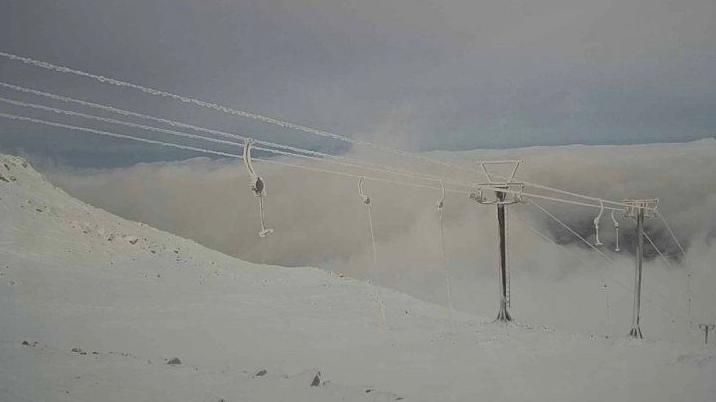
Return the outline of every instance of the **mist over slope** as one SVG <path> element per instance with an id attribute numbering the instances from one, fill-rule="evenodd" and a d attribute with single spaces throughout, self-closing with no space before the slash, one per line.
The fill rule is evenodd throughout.
<path id="1" fill-rule="evenodd" d="M 502 325 L 464 314 L 450 315 L 445 309 L 387 289 L 379 291 L 386 307 L 386 322 L 381 324 L 376 305 L 376 287 L 313 268 L 285 268 L 247 263 L 137 222 L 130 222 L 80 202 L 49 183 L 20 158 L 0 156 L 0 258 L 0 362 L 0 400 L 143 401 L 170 400 L 205 401 L 397 401 L 476 400 L 533 401 L 614 400 L 661 401 L 680 399 L 708 402 L 713 394 L 716 357 L 712 348 L 655 340 L 635 341 L 566 333 L 540 325 Z"/>
<path id="2" fill-rule="evenodd" d="M 422 298 L 446 304 L 445 276 L 440 257 L 436 204 L 440 192 L 367 181 L 366 188 L 373 201 L 379 266 L 372 274 L 367 214 L 358 194 L 356 181 L 348 178 L 262 164 L 257 165 L 267 183 L 266 220 L 277 231 L 267 239 L 258 239 L 257 202 L 248 190 L 248 179 L 240 161 L 218 161 L 201 158 L 175 163 L 139 164 L 130 168 L 85 171 L 54 169 L 48 172 L 52 181 L 77 197 L 125 217 L 138 220 L 195 240 L 205 245 L 251 261 L 284 265 L 313 265 L 362 278 L 372 277 L 383 285 L 400 289 Z M 716 284 L 713 268 L 708 264 L 716 255 L 713 245 L 716 229 L 716 143 L 711 139 L 689 143 L 621 146 L 573 146 L 456 152 L 435 152 L 430 156 L 471 166 L 477 160 L 518 158 L 525 161 L 518 174 L 521 179 L 614 200 L 659 197 L 660 209 L 689 253 L 685 260 L 659 220 L 647 220 L 647 232 L 670 260 L 660 260 L 654 249 L 647 247 L 648 263 L 645 292 L 655 303 L 646 305 L 646 324 L 663 336 L 689 337 L 695 334 L 674 320 L 716 320 L 716 297 L 711 290 Z M 617 262 L 609 264 L 565 230 L 532 207 L 523 204 L 510 209 L 510 257 L 513 273 L 513 298 L 517 315 L 569 328 L 620 335 L 629 321 L 632 277 L 633 222 L 621 216 L 622 253 L 610 253 Z M 446 250 L 453 287 L 453 303 L 462 310 L 491 315 L 494 309 L 496 249 L 494 208 L 479 206 L 462 195 L 448 194 L 445 209 Z M 574 227 L 590 241 L 594 241 L 592 222 L 597 210 L 541 202 L 547 208 Z M 381 159 L 380 155 L 357 151 L 351 156 L 394 164 L 428 173 L 449 173 L 422 163 Z M 604 214 L 601 233 L 607 254 L 613 247 L 613 229 L 610 218 Z M 529 230 L 525 222 L 562 246 L 558 247 Z M 689 287 L 694 300 L 688 318 Z M 579 299 L 581 312 L 567 301 Z M 485 180 L 477 175 L 462 179 Z"/>

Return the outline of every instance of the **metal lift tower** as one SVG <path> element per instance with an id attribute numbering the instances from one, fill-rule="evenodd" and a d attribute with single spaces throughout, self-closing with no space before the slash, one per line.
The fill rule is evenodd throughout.
<path id="1" fill-rule="evenodd" d="M 643 251 L 644 239 L 644 223 L 645 217 L 650 217 L 654 216 L 658 203 L 658 199 L 644 199 L 640 200 L 625 200 L 624 202 L 627 206 L 625 211 L 626 215 L 636 219 L 635 275 L 634 288 L 633 320 L 631 329 L 628 335 L 634 338 L 642 339 L 643 335 L 640 326 L 640 312 L 642 279 Z"/>
<path id="2" fill-rule="evenodd" d="M 499 278 L 499 309 L 496 321 L 505 322 L 513 321 L 508 309 L 510 305 L 510 276 L 507 258 L 506 210 L 508 205 L 518 203 L 522 201 L 521 195 L 525 184 L 515 181 L 515 176 L 521 161 L 516 160 L 508 161 L 483 161 L 479 163 L 488 181 L 484 185 L 495 189 L 495 198 L 485 197 L 482 190 L 477 193 L 471 193 L 470 198 L 481 204 L 490 205 L 496 204 L 498 229 L 499 264 L 498 268 Z M 490 174 L 488 166 L 492 165 L 511 166 L 511 173 L 507 177 Z"/>

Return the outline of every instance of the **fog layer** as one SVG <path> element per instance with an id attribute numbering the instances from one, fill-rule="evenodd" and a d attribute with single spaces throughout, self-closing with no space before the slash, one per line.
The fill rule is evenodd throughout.
<path id="1" fill-rule="evenodd" d="M 366 189 L 372 200 L 378 264 L 373 267 L 367 211 L 359 196 L 356 179 L 260 163 L 255 164 L 267 183 L 266 222 L 276 231 L 266 239 L 260 239 L 257 201 L 249 190 L 247 175 L 241 161 L 198 158 L 180 162 L 144 164 L 112 170 L 79 170 L 56 167 L 47 172 L 53 182 L 80 199 L 124 217 L 141 221 L 250 261 L 293 266 L 312 265 L 404 290 L 419 297 L 447 305 L 446 268 L 441 260 L 439 222 L 436 206 L 441 191 L 366 180 Z M 716 232 L 716 140 L 706 140 L 685 144 L 541 147 L 505 150 L 433 153 L 429 156 L 470 166 L 475 160 L 517 158 L 524 160 L 518 178 L 613 200 L 659 197 L 659 208 L 688 252 L 685 259 L 658 218 L 647 220 L 647 232 L 668 258 L 660 259 L 653 248 L 647 245 L 643 329 L 650 335 L 691 340 L 698 335 L 688 325 L 688 321 L 716 319 L 715 273 L 709 262 L 716 258 L 713 242 Z M 521 321 L 592 331 L 605 335 L 626 333 L 630 326 L 633 277 L 633 221 L 617 213 L 622 228 L 621 253 L 613 253 L 614 231 L 608 212 L 601 220 L 602 250 L 616 261 L 610 263 L 530 205 L 522 204 L 509 207 L 509 261 L 512 269 L 512 313 Z M 491 316 L 496 312 L 497 296 L 495 207 L 476 204 L 465 195 L 448 193 L 444 206 L 445 248 L 453 303 L 457 309 Z M 598 210 L 537 201 L 594 243 L 592 221 Z M 426 172 L 431 168 L 422 162 L 402 165 Z M 356 153 L 354 157 L 367 158 L 371 155 Z M 484 180 L 476 172 L 474 181 Z"/>

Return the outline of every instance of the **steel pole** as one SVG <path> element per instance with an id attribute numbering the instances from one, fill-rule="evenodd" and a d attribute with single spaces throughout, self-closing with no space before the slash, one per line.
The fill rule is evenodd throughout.
<path id="1" fill-rule="evenodd" d="M 506 194 L 503 192 L 496 192 L 497 202 L 498 236 L 499 234 L 499 266 L 500 292 L 500 305 L 498 314 L 496 321 L 508 322 L 513 320 L 507 309 L 507 298 L 508 290 L 507 275 L 506 246 L 505 213 L 505 202 Z"/>
<path id="2" fill-rule="evenodd" d="M 642 339 L 643 335 L 640 326 L 640 309 L 642 277 L 643 251 L 643 243 L 644 235 L 643 231 L 644 217 L 644 208 L 639 208 L 638 213 L 636 217 L 637 221 L 636 233 L 637 239 L 636 243 L 635 258 L 636 262 L 635 269 L 635 280 L 632 328 L 629 333 L 630 337 Z"/>

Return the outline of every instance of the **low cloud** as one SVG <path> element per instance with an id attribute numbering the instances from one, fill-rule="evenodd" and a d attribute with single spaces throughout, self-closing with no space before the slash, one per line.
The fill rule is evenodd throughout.
<path id="1" fill-rule="evenodd" d="M 439 222 L 436 206 L 441 191 L 366 180 L 366 189 L 372 200 L 378 265 L 373 265 L 367 209 L 360 200 L 356 179 L 261 163 L 256 166 L 267 183 L 266 222 L 276 231 L 266 239 L 259 239 L 258 205 L 248 186 L 249 181 L 241 161 L 215 160 L 199 158 L 178 162 L 139 164 L 131 167 L 106 170 L 46 169 L 51 181 L 82 200 L 129 219 L 141 221 L 249 261 L 293 266 L 313 265 L 363 279 L 369 278 L 427 300 L 446 304 L 445 268 L 441 258 Z M 469 166 L 476 160 L 518 158 L 525 161 L 517 176 L 526 180 L 614 200 L 659 197 L 660 209 L 688 252 L 684 259 L 658 218 L 647 220 L 647 232 L 669 258 L 665 261 L 648 245 L 645 278 L 644 328 L 667 338 L 697 337 L 685 322 L 689 319 L 716 319 L 716 298 L 712 291 L 716 276 L 708 262 L 716 258 L 713 242 L 716 235 L 716 140 L 705 140 L 691 143 L 626 146 L 571 146 L 459 152 L 435 152 L 429 156 Z M 633 277 L 633 222 L 620 214 L 622 253 L 613 253 L 614 231 L 608 212 L 602 218 L 600 236 L 606 244 L 601 249 L 616 261 L 612 265 L 534 208 L 523 204 L 510 207 L 509 232 L 513 309 L 518 319 L 605 334 L 621 334 L 628 331 Z M 444 208 L 445 247 L 454 306 L 459 309 L 490 316 L 496 311 L 496 223 L 494 207 L 478 205 L 463 195 L 448 193 Z M 597 210 L 538 201 L 593 243 L 592 221 Z M 430 173 L 425 163 L 407 163 L 404 167 Z M 356 152 L 353 157 L 366 159 L 372 155 Z M 462 174 L 461 179 L 484 180 L 476 174 L 471 179 Z M 694 300 L 689 307 L 689 286 Z M 547 235 L 548 241 L 532 231 Z"/>

